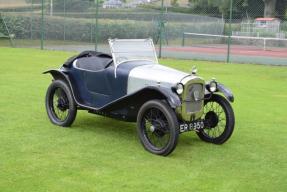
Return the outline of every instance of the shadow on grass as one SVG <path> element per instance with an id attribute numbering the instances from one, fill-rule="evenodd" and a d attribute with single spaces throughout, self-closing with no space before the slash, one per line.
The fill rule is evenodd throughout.
<path id="1" fill-rule="evenodd" d="M 88 114 L 80 112 L 73 125 L 70 131 L 81 132 L 81 134 L 93 135 L 105 138 L 103 141 L 107 141 L 107 137 L 110 142 L 112 141 L 116 141 L 122 145 L 134 146 L 131 153 L 140 150 L 139 155 L 145 154 L 146 155 L 153 155 L 149 153 L 145 153 L 145 151 L 141 145 L 139 140 L 137 136 L 136 123 L 124 122 L 122 121 L 96 115 Z M 189 161 L 196 156 L 200 159 L 204 157 L 205 152 L 211 153 L 216 156 L 215 152 L 226 151 L 225 147 L 223 148 L 216 145 L 206 143 L 200 140 L 194 132 L 188 132 L 183 134 L 180 134 L 178 143 L 174 152 L 165 158 L 172 159 L 181 159 L 185 161 Z"/>
<path id="2" fill-rule="evenodd" d="M 93 132 L 102 133 L 104 132 L 108 134 L 115 133 L 119 134 L 122 136 L 126 137 L 131 136 L 133 137 L 136 133 L 136 124 L 134 123 L 125 122 L 106 117 L 104 117 L 96 115 L 84 115 L 86 116 L 82 116 L 75 121 L 73 128 L 77 129 L 81 129 L 81 131 L 89 131 Z"/>
<path id="3" fill-rule="evenodd" d="M 99 133 L 103 134 L 103 133 L 108 136 L 109 135 L 112 137 L 116 135 L 117 137 L 120 136 L 123 138 L 136 137 L 137 135 L 137 127 L 136 123 L 122 121 L 106 117 L 104 117 L 96 115 L 83 115 L 75 121 L 73 128 L 83 131 L 89 131 L 95 133 Z M 192 132 L 187 132 L 189 133 L 180 134 L 179 136 L 179 140 L 178 144 L 184 146 L 192 146 L 202 142 L 196 135 L 196 133 Z"/>

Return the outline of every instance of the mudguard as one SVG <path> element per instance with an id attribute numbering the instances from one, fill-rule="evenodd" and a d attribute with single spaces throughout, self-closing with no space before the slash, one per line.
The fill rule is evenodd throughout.
<path id="1" fill-rule="evenodd" d="M 48 73 L 52 75 L 53 79 L 57 80 L 61 80 L 65 81 L 70 88 L 71 92 L 72 92 L 72 96 L 77 104 L 81 106 L 77 99 L 75 97 L 75 93 L 70 80 L 68 76 L 66 75 L 64 70 L 56 69 L 51 69 L 53 70 L 49 70 L 42 73 L 44 74 L 48 74 Z"/>
<path id="2" fill-rule="evenodd" d="M 50 73 L 53 77 L 55 79 L 62 79 L 69 82 L 69 79 L 68 78 L 63 71 L 55 69 L 51 69 L 53 70 L 48 70 L 44 72 L 43 73 L 43 74 L 47 74 Z"/>
<path id="3" fill-rule="evenodd" d="M 226 87 L 222 84 L 217 82 L 217 92 L 221 92 L 230 102 L 234 102 L 234 98 L 233 94 L 230 89 Z"/>
<path id="4" fill-rule="evenodd" d="M 177 94 L 173 92 L 171 88 L 165 88 L 159 87 L 158 90 L 159 91 L 164 95 L 165 95 L 166 98 L 168 102 L 172 108 L 176 108 L 180 106 L 181 106 L 181 102 L 180 98 Z"/>
<path id="5" fill-rule="evenodd" d="M 139 104 L 143 104 L 145 102 L 149 100 L 156 99 L 164 99 L 167 101 L 171 108 L 175 108 L 181 105 L 181 102 L 179 97 L 173 92 L 167 88 L 164 87 L 148 86 L 144 88 L 130 94 L 122 97 L 111 102 L 100 108 L 96 109 L 97 110 L 108 110 L 112 109 L 121 108 L 124 106 L 131 105 L 135 104 L 135 105 Z"/>
<path id="6" fill-rule="evenodd" d="M 141 95 L 145 97 L 152 91 L 162 95 L 167 101 L 169 105 L 173 108 L 179 107 L 181 105 L 181 101 L 179 97 L 176 93 L 173 92 L 171 88 L 156 86 L 148 86 L 144 88 L 139 90 L 132 94 L 127 96 L 126 98 L 127 98 L 135 94 L 137 95 Z"/>

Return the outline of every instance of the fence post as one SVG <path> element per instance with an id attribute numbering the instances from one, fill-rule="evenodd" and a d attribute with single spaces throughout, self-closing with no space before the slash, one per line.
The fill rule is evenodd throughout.
<path id="1" fill-rule="evenodd" d="M 227 63 L 230 63 L 230 55 L 231 41 L 232 29 L 231 25 L 232 21 L 233 14 L 232 16 L 233 10 L 233 0 L 230 0 L 230 8 L 229 12 L 230 10 L 229 21 L 229 26 L 228 43 L 227 58 Z"/>
<path id="2" fill-rule="evenodd" d="M 185 33 L 183 31 L 182 40 L 182 47 L 186 46 L 185 45 Z"/>
<path id="3" fill-rule="evenodd" d="M 98 19 L 99 5 L 99 0 L 95 0 L 96 2 L 96 11 L 95 18 L 96 16 L 95 20 L 96 18 L 95 25 L 95 51 L 97 51 L 98 47 L 98 31 L 99 33 L 98 26 Z"/>
<path id="4" fill-rule="evenodd" d="M 46 0 L 41 0 L 41 50 L 45 49 L 44 48 L 44 1 Z"/>
<path id="5" fill-rule="evenodd" d="M 30 17 L 30 38 L 32 41 L 33 37 L 33 17 L 34 13 L 33 6 L 33 0 L 31 0 L 31 5 L 30 10 L 31 8 L 30 12 L 31 10 Z"/>
<path id="6" fill-rule="evenodd" d="M 50 16 L 53 16 L 53 0 L 50 0 Z"/>
<path id="7" fill-rule="evenodd" d="M 159 58 L 161 58 L 162 54 L 162 37 L 163 23 L 164 22 L 163 19 L 163 15 L 164 9 L 163 11 L 164 0 L 161 0 L 161 9 L 160 9 L 161 11 L 159 25 L 160 25 L 159 34 L 160 45 L 159 46 Z"/>
<path id="8" fill-rule="evenodd" d="M 64 35 L 63 33 L 64 39 L 65 42 L 66 38 L 66 0 L 64 0 L 64 8 L 63 6 L 64 12 L 64 30 L 63 28 L 64 31 Z"/>

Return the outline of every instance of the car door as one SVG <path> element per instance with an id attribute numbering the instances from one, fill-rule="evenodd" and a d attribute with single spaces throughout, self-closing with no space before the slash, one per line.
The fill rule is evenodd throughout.
<path id="1" fill-rule="evenodd" d="M 112 91 L 110 83 L 108 77 L 109 71 L 112 69 L 108 68 L 107 68 L 99 71 L 85 71 L 83 75 L 84 82 L 88 92 L 88 94 L 90 94 L 92 100 L 91 105 L 92 103 L 93 107 L 99 108 L 105 105 L 111 101 L 112 97 L 111 98 Z"/>

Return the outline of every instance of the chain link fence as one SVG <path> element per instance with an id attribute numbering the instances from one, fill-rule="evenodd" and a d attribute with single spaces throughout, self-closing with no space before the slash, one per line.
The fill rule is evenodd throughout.
<path id="1" fill-rule="evenodd" d="M 287 0 L 269 0 L 274 3 L 269 5 L 262 0 L 143 0 L 9 0 L 0 0 L 0 46 L 28 47 L 58 50 L 81 51 L 89 49 L 94 49 L 105 52 L 109 52 L 108 43 L 108 38 L 153 38 L 160 57 L 188 59 L 211 60 L 233 62 L 287 65 Z"/>

